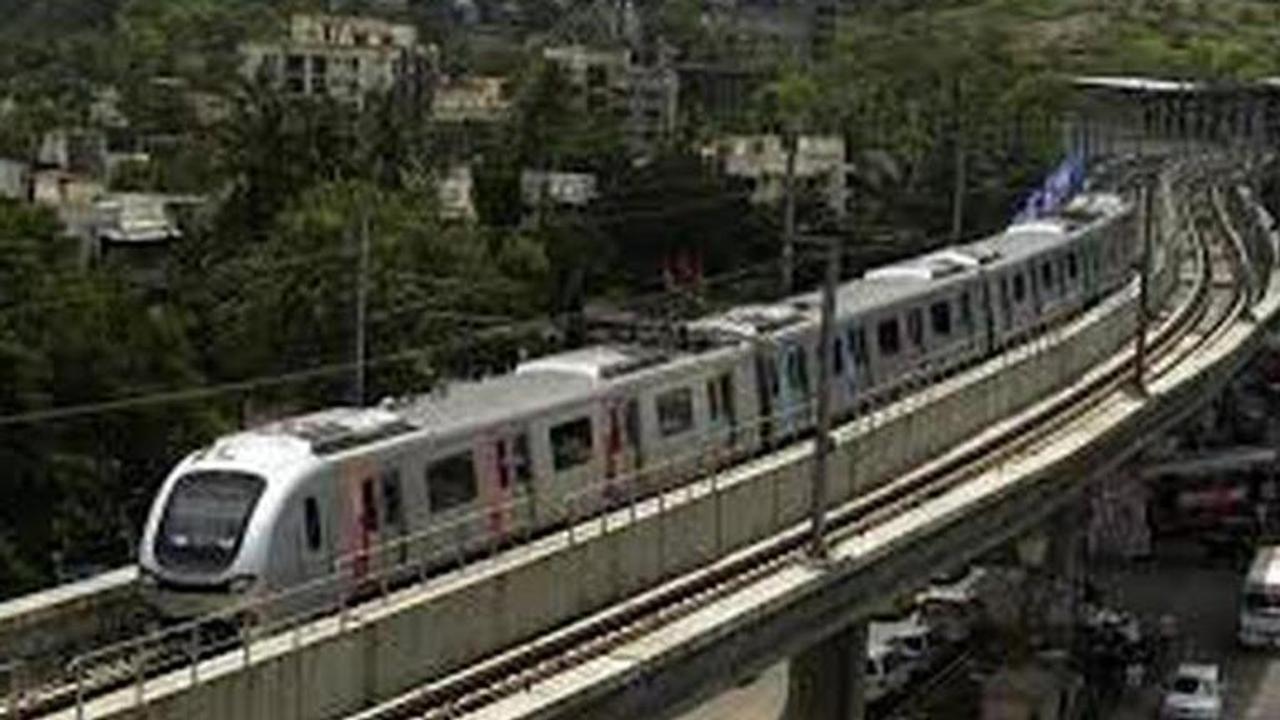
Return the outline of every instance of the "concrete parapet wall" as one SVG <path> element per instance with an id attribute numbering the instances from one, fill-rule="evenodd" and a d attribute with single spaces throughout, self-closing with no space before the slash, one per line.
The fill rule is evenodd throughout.
<path id="1" fill-rule="evenodd" d="M 251 643 L 248 653 L 238 652 L 202 663 L 195 683 L 187 670 L 147 683 L 145 711 L 137 713 L 135 687 L 98 700 L 86 708 L 88 717 L 143 717 L 160 719 L 267 718 L 314 720 L 349 713 L 467 667 L 525 641 L 634 596 L 662 581 L 696 569 L 728 552 L 755 543 L 803 520 L 809 512 L 811 443 L 805 442 L 591 521 L 521 549 L 518 557 L 485 560 L 456 577 L 438 579 L 391 596 L 384 603 L 362 608 L 341 628 L 339 618 L 327 618 L 297 631 Z M 837 448 L 830 462 L 829 496 L 833 504 L 848 501 L 943 453 L 1046 395 L 1073 382 L 1131 340 L 1136 322 L 1136 288 L 1132 284 L 1078 319 L 999 357 L 842 427 L 833 433 Z M 1157 269 L 1159 279 L 1173 275 L 1178 269 L 1171 262 Z M 1153 286 L 1162 294 L 1173 290 L 1174 283 L 1160 279 Z"/>
<path id="2" fill-rule="evenodd" d="M 147 683 L 145 717 L 190 720 L 201 718 L 293 718 L 311 720 L 352 712 L 434 678 L 440 678 L 530 638 L 631 597 L 665 579 L 699 568 L 729 551 L 757 542 L 804 519 L 809 511 L 811 443 L 803 443 L 681 489 L 579 526 L 572 541 L 538 542 L 525 559 L 494 572 L 475 571 L 456 581 L 394 596 L 384 605 L 362 608 L 341 632 L 336 618 L 325 619 L 299 632 L 251 644 L 247 666 L 241 652 L 201 664 L 195 685 L 186 671 Z M 833 503 L 847 501 L 936 456 L 1083 374 L 1132 337 L 1136 294 L 1132 286 L 1078 320 L 1003 356 L 835 431 L 836 451 L 831 459 L 829 493 Z M 133 687 L 87 707 L 92 717 L 133 716 Z"/>
<path id="3" fill-rule="evenodd" d="M 42 665 L 56 663 L 68 652 L 89 647 L 129 625 L 138 608 L 137 567 L 127 566 L 93 577 L 13 599 L 0 604 L 0 664 L 17 661 L 25 666 L 20 672 L 28 678 L 42 674 Z"/>

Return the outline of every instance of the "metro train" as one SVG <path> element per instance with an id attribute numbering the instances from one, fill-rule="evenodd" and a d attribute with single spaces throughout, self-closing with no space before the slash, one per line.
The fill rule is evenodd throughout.
<path id="1" fill-rule="evenodd" d="M 820 297 L 810 292 L 768 305 L 743 306 L 683 326 L 682 350 L 603 344 L 528 361 L 510 373 L 368 408 L 340 407 L 291 418 L 225 436 L 183 458 L 164 481 L 149 512 L 138 553 L 145 595 L 152 606 L 167 617 L 191 617 L 243 603 L 347 568 L 351 585 L 402 563 L 426 565 L 585 516 L 618 500 L 688 479 L 670 471 L 672 459 L 697 454 L 727 465 L 804 435 L 813 423 Z M 1079 196 L 1056 216 L 1012 227 L 994 236 L 869 271 L 838 287 L 831 388 L 833 413 L 840 419 L 991 355 L 1098 302 L 1131 279 L 1135 256 L 1134 206 L 1117 195 L 1093 193 Z M 392 542 L 441 528 L 449 542 Z"/>

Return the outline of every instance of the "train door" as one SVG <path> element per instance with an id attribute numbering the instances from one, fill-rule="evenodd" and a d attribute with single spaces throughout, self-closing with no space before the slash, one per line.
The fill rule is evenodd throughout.
<path id="1" fill-rule="evenodd" d="M 861 391 L 871 388 L 875 383 L 875 377 L 872 372 L 865 329 L 861 326 L 852 326 L 846 333 L 846 340 L 849 363 L 848 382 L 851 401 L 856 402 Z"/>
<path id="2" fill-rule="evenodd" d="M 710 378 L 706 382 L 707 407 L 711 441 L 716 444 L 717 448 L 732 451 L 737 442 L 738 432 L 738 421 L 735 400 L 735 394 L 732 371 L 727 371 Z"/>
<path id="3" fill-rule="evenodd" d="M 802 430 L 809 415 L 810 388 L 807 353 L 803 345 L 796 343 L 788 343 L 783 345 L 779 358 L 785 370 L 780 387 L 780 392 L 777 400 L 781 409 L 780 416 L 782 434 L 787 437 L 792 437 Z"/>
<path id="4" fill-rule="evenodd" d="M 518 523 L 533 523 L 529 494 L 532 476 L 527 433 L 523 428 L 504 428 L 489 434 L 481 444 L 477 465 L 479 469 L 479 490 L 485 514 L 485 531 L 492 540 L 500 542 L 516 531 Z"/>
<path id="5" fill-rule="evenodd" d="M 352 504 L 354 511 L 356 534 L 354 569 L 357 580 L 364 579 L 373 569 L 371 565 L 371 554 L 381 542 L 381 531 L 376 488 L 374 473 L 365 472 L 358 475 L 354 484 L 354 496 Z"/>
<path id="6" fill-rule="evenodd" d="M 756 356 L 755 367 L 757 394 L 759 411 L 760 439 L 761 446 L 767 448 L 773 443 L 775 426 L 775 399 L 779 391 L 779 381 L 776 360 L 767 350 L 763 349 Z"/>
<path id="7" fill-rule="evenodd" d="M 909 369 L 914 369 L 922 364 L 927 356 L 925 340 L 924 320 L 923 309 L 916 307 L 908 310 L 906 320 L 908 359 Z"/>
<path id="8" fill-rule="evenodd" d="M 605 406 L 606 427 L 605 432 L 605 461 L 606 493 L 613 495 L 607 500 L 612 501 L 626 497 L 628 489 L 622 486 L 638 481 L 637 474 L 643 468 L 644 460 L 640 428 L 640 407 L 637 398 L 614 398 L 606 401 Z"/>
<path id="9" fill-rule="evenodd" d="M 398 466 L 387 464 L 380 470 L 378 481 L 378 489 L 381 505 L 381 542 L 388 544 L 387 552 L 381 554 L 381 562 L 387 569 L 404 565 L 409 560 L 409 548 L 406 540 L 409 533 L 409 527 L 405 509 L 404 496 L 401 472 Z"/>
<path id="10" fill-rule="evenodd" d="M 1003 331 L 1007 333 L 1012 330 L 1013 324 L 1013 306 L 1009 275 L 1006 273 L 999 278 L 1000 312 L 1002 319 L 1002 324 Z"/>

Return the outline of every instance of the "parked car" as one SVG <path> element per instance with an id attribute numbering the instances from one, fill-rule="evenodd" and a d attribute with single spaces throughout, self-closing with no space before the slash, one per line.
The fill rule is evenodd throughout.
<path id="1" fill-rule="evenodd" d="M 868 633 L 869 643 L 885 645 L 900 657 L 910 676 L 915 677 L 927 673 L 933 666 L 940 654 L 939 640 L 931 627 L 922 620 L 921 614 L 918 610 L 903 618 L 885 621 L 874 621 L 869 624 Z"/>
<path id="2" fill-rule="evenodd" d="M 1219 666 L 1215 664 L 1182 663 L 1170 680 L 1161 704 L 1161 720 L 1220 720 L 1223 716 L 1223 682 Z"/>
<path id="3" fill-rule="evenodd" d="M 864 681 L 867 702 L 874 703 L 904 688 L 911 679 L 911 668 L 901 652 L 884 643 L 868 642 Z"/>

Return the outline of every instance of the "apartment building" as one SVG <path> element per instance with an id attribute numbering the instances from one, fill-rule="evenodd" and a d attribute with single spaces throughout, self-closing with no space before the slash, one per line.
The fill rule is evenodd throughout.
<path id="1" fill-rule="evenodd" d="M 330 15 L 296 14 L 291 17 L 287 36 L 278 42 L 248 43 L 241 46 L 242 72 L 246 77 L 264 80 L 289 95 L 324 96 L 362 106 L 370 93 L 393 93 L 407 101 L 421 101 L 436 63 L 437 52 L 433 46 L 422 45 L 415 26 L 389 22 L 376 18 Z"/>

